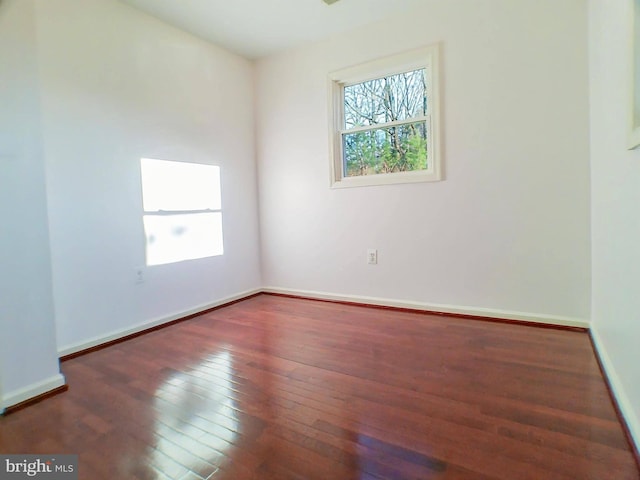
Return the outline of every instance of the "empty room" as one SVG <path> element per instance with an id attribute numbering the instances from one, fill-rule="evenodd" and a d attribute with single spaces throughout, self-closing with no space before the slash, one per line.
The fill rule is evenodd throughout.
<path id="1" fill-rule="evenodd" d="M 640 0 L 0 0 L 0 478 L 230 480 L 257 479 L 640 480 L 640 61 Z"/>

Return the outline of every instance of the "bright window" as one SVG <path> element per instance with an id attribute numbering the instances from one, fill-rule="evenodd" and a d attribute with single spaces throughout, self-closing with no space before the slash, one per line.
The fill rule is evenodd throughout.
<path id="1" fill-rule="evenodd" d="M 438 51 L 436 47 L 428 47 L 335 72 L 330 75 L 331 116 L 331 184 L 336 187 L 372 185 L 440 180 L 438 77 Z"/>
<path id="2" fill-rule="evenodd" d="M 144 217 L 143 218 L 146 237 L 146 265 L 157 265 L 215 256 L 223 254 L 223 236 L 221 202 L 220 170 L 219 166 L 142 158 L 141 165 Z"/>

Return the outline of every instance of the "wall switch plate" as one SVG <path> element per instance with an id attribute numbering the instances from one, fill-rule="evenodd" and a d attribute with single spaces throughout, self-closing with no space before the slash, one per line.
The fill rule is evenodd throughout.
<path id="1" fill-rule="evenodd" d="M 367 252 L 367 263 L 373 265 L 377 264 L 377 250 L 375 249 L 368 249 Z"/>

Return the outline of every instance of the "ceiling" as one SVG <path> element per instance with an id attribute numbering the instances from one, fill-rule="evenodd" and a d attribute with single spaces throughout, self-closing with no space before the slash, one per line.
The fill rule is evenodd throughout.
<path id="1" fill-rule="evenodd" d="M 120 0 L 162 20 L 245 57 L 252 59 L 263 57 L 309 42 L 319 40 L 340 32 L 378 21 L 387 16 L 404 12 L 421 4 L 425 0 L 341 0 L 328 7 L 322 0 Z"/>

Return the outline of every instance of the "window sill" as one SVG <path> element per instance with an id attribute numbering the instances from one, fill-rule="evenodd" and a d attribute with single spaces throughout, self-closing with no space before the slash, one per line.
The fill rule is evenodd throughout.
<path id="1" fill-rule="evenodd" d="M 380 174 L 363 176 L 345 177 L 339 180 L 332 181 L 331 188 L 345 188 L 371 186 L 428 182 L 435 182 L 443 180 L 439 172 L 429 171 L 415 171 L 413 172 L 403 172 Z"/>

